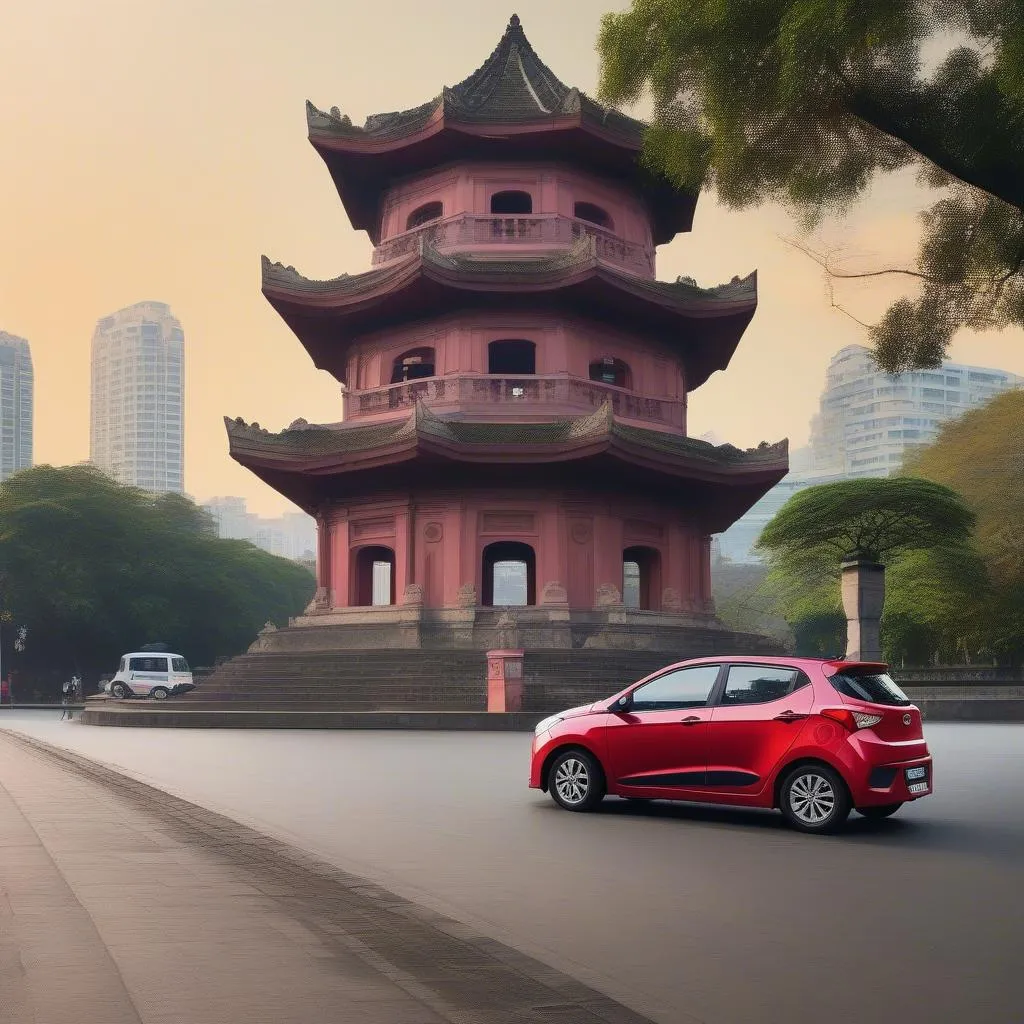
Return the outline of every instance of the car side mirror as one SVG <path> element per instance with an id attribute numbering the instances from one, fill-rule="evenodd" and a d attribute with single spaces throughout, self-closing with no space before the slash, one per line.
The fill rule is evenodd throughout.
<path id="1" fill-rule="evenodd" d="M 623 713 L 628 712 L 633 703 L 633 699 L 631 694 L 626 694 L 615 701 L 609 708 L 609 713 Z"/>

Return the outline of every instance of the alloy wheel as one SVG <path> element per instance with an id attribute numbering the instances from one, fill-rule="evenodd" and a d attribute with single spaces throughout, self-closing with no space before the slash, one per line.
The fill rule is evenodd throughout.
<path id="1" fill-rule="evenodd" d="M 790 805 L 793 815 L 803 824 L 813 827 L 819 827 L 826 823 L 835 812 L 837 803 L 837 796 L 832 784 L 826 777 L 815 772 L 805 772 L 796 777 L 790 785 L 789 794 Z"/>
<path id="2" fill-rule="evenodd" d="M 558 795 L 565 804 L 573 806 L 581 804 L 585 801 L 590 791 L 591 783 L 591 776 L 587 766 L 582 760 L 576 757 L 571 756 L 564 759 L 558 766 L 554 774 L 553 785 Z"/>

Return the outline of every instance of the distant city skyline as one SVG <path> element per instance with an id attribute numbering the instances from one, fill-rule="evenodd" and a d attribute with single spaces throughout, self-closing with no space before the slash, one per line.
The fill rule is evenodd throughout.
<path id="1" fill-rule="evenodd" d="M 34 410 L 34 372 L 29 342 L 25 338 L 0 330 L 0 481 L 14 473 L 33 466 Z"/>
<path id="2" fill-rule="evenodd" d="M 90 462 L 118 482 L 155 493 L 184 493 L 184 333 L 180 322 L 172 313 L 168 303 L 144 300 L 99 319 L 93 335 L 91 361 Z"/>
<path id="3" fill-rule="evenodd" d="M 752 550 L 764 527 L 794 494 L 812 485 L 847 479 L 887 476 L 899 471 L 908 452 L 934 441 L 944 423 L 986 403 L 1002 392 L 1024 386 L 1024 376 L 995 368 L 961 364 L 946 359 L 940 368 L 891 375 L 879 370 L 869 349 L 861 345 L 845 346 L 833 356 L 827 369 L 817 415 L 812 418 L 808 445 L 791 453 L 790 473 L 733 526 L 718 537 L 719 554 L 734 561 L 761 561 Z"/>
<path id="4" fill-rule="evenodd" d="M 302 512 L 287 512 L 278 517 L 262 517 L 248 510 L 246 497 L 238 496 L 215 496 L 199 503 L 214 517 L 218 527 L 218 534 L 221 538 L 247 540 L 269 553 L 295 560 L 304 560 L 316 557 L 316 523 L 312 517 Z"/>

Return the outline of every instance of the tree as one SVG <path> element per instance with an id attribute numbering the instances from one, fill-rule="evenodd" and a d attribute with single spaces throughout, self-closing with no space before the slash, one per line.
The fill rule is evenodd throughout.
<path id="1" fill-rule="evenodd" d="M 907 477 L 854 479 L 810 487 L 796 493 L 766 526 L 760 536 L 757 547 L 775 553 L 795 571 L 805 574 L 808 567 L 816 563 L 819 552 L 830 552 L 837 567 L 842 560 L 882 563 L 897 553 L 917 549 L 926 549 L 942 544 L 964 544 L 970 536 L 976 516 L 954 490 L 931 481 Z"/>
<path id="2" fill-rule="evenodd" d="M 164 640 L 199 665 L 244 650 L 267 619 L 282 625 L 308 602 L 316 585 L 305 568 L 268 554 L 245 542 L 219 540 L 210 516 L 181 495 L 154 495 L 119 485 L 91 467 L 38 467 L 18 473 L 0 483 L 0 597 L 16 622 L 27 625 L 32 639 L 17 664 L 37 676 L 74 672 L 87 678 L 112 669 L 121 654 L 146 642 Z M 11 665 L 10 637 L 4 636 L 3 664 Z"/>
<path id="3" fill-rule="evenodd" d="M 654 96 L 654 118 L 646 139 L 644 159 L 649 168 L 688 189 L 711 185 L 725 204 L 736 209 L 771 201 L 785 205 L 808 227 L 830 212 L 843 212 L 881 175 L 916 166 L 922 183 L 936 191 L 936 201 L 923 216 L 924 231 L 916 268 L 881 273 L 906 273 L 918 281 L 919 293 L 896 302 L 872 330 L 878 364 L 891 372 L 939 365 L 956 330 L 1024 326 L 1024 9 L 1018 0 L 634 0 L 631 10 L 605 15 L 600 33 L 601 97 L 612 104 L 634 102 L 647 90 Z M 947 52 L 935 65 L 921 51 L 945 43 Z"/>
<path id="4" fill-rule="evenodd" d="M 936 549 L 965 549 L 975 521 L 974 514 L 954 491 L 930 481 L 908 478 L 868 478 L 810 487 L 792 496 L 761 533 L 757 546 L 771 553 L 774 583 L 783 601 L 802 618 L 824 623 L 834 610 L 835 583 L 840 573 L 849 577 L 852 586 L 842 585 L 842 602 L 848 624 L 847 656 L 876 661 L 881 657 L 880 625 L 884 607 L 884 563 L 909 552 Z"/>
<path id="5" fill-rule="evenodd" d="M 1024 391 L 1014 391 L 998 396 L 984 406 L 944 425 L 935 443 L 920 449 L 906 460 L 905 472 L 957 490 L 976 516 L 976 547 L 991 582 L 991 603 L 985 614 L 984 643 L 994 655 L 1017 659 L 1024 656 L 1024 531 L 1020 527 L 1024 496 Z"/>

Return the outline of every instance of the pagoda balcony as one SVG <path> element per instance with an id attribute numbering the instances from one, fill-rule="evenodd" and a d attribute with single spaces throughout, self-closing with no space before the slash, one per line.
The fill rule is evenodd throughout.
<path id="1" fill-rule="evenodd" d="M 554 248 L 571 246 L 583 236 L 595 238 L 597 257 L 641 276 L 654 277 L 654 252 L 644 245 L 627 241 L 598 225 L 575 218 L 553 214 L 515 215 L 487 215 L 463 213 L 447 218 L 435 220 L 387 239 L 374 250 L 371 261 L 375 267 L 417 252 L 422 238 L 438 249 L 470 249 L 482 255 L 492 252 L 496 255 L 503 253 L 509 245 L 527 249 L 532 247 L 541 252 Z"/>
<path id="2" fill-rule="evenodd" d="M 623 388 L 562 373 L 550 375 L 527 375 L 505 376 L 476 374 L 426 378 L 378 388 L 344 392 L 345 420 L 377 419 L 399 410 L 407 412 L 419 401 L 439 413 L 455 413 L 492 419 L 513 418 L 519 420 L 534 418 L 541 420 L 593 411 L 610 400 L 615 416 L 657 425 L 677 432 L 685 430 L 686 402 L 679 400 L 644 397 Z"/>

